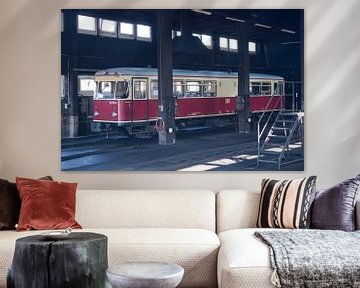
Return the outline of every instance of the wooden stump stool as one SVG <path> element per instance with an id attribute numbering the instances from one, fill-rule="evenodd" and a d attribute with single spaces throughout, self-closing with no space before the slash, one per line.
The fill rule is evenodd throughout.
<path id="1" fill-rule="evenodd" d="M 94 233 L 81 232 L 79 233 L 71 233 L 66 239 L 58 240 L 48 240 L 40 235 L 32 236 L 21 238 L 16 241 L 15 251 L 12 265 L 9 271 L 7 283 L 8 288 L 85 288 L 96 288 L 105 287 L 106 279 L 106 270 L 108 266 L 107 257 L 107 236 Z"/>

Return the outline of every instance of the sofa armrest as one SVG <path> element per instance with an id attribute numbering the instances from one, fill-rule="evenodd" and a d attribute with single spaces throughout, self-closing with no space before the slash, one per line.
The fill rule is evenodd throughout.
<path id="1" fill-rule="evenodd" d="M 360 230 L 360 199 L 358 199 L 356 203 L 355 212 L 355 228 L 356 230 Z"/>

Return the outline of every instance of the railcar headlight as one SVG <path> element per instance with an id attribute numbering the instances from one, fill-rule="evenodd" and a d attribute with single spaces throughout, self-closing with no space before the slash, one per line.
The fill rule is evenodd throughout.
<path id="1" fill-rule="evenodd" d="M 112 117 L 115 117 L 113 118 L 117 117 L 118 114 L 115 112 L 113 112 L 112 115 Z"/>
<path id="2" fill-rule="evenodd" d="M 95 118 L 96 117 L 99 115 L 98 111 L 95 111 L 94 114 Z"/>

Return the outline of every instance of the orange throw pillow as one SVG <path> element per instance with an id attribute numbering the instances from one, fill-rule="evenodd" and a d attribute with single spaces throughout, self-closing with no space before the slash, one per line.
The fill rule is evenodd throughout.
<path id="1" fill-rule="evenodd" d="M 17 177 L 16 182 L 22 203 L 20 212 L 19 221 L 17 227 L 17 231 L 50 229 L 82 228 L 79 223 L 75 220 L 75 209 L 76 205 L 75 198 L 77 183 L 68 183 L 44 180 L 37 180 Z"/>

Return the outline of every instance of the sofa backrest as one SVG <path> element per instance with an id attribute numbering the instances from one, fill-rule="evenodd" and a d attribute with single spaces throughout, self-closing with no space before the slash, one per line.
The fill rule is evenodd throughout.
<path id="1" fill-rule="evenodd" d="M 208 190 L 78 190 L 76 196 L 76 220 L 85 228 L 197 228 L 215 231 L 215 193 Z"/>
<path id="2" fill-rule="evenodd" d="M 243 228 L 255 228 L 257 220 L 260 198 L 260 191 L 254 191 L 242 190 L 225 190 L 221 191 L 216 194 L 217 220 L 217 233 L 228 230 Z M 355 219 L 356 229 L 360 231 L 360 200 L 358 198 L 355 209 Z"/>
<path id="3" fill-rule="evenodd" d="M 254 191 L 242 190 L 222 190 L 216 194 L 217 220 L 217 233 L 228 230 L 242 228 L 252 228 L 256 227 L 256 223 L 259 204 L 260 198 L 260 191 Z"/>

